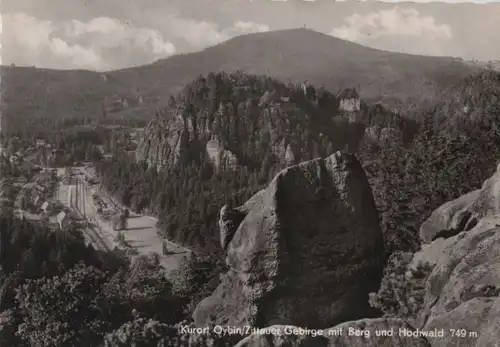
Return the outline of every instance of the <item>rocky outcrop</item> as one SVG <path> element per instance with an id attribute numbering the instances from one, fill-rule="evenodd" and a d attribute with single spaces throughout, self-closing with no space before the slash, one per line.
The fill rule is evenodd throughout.
<path id="1" fill-rule="evenodd" d="M 182 144 L 185 143 L 189 136 L 188 129 L 188 123 L 178 114 L 164 119 L 159 115 L 148 124 L 144 131 L 144 135 L 136 150 L 136 157 L 138 161 L 146 162 L 149 165 L 155 165 L 159 167 L 175 165 L 181 157 Z"/>
<path id="2" fill-rule="evenodd" d="M 137 161 L 153 166 L 170 168 L 178 163 L 196 161 L 202 158 L 210 160 L 216 167 L 233 168 L 237 166 L 258 167 L 264 163 L 265 168 L 271 163 L 275 165 L 287 166 L 328 154 L 339 148 L 343 148 L 347 142 L 355 145 L 360 139 L 359 126 L 355 123 L 350 125 L 338 120 L 342 116 L 336 111 L 331 109 L 338 104 L 337 98 L 325 90 L 321 90 L 321 103 L 315 95 L 314 88 L 308 85 L 306 98 L 297 85 L 288 85 L 266 78 L 238 73 L 228 74 L 222 72 L 217 74 L 209 74 L 205 77 L 201 76 L 187 85 L 174 97 L 169 98 L 167 105 L 146 127 L 135 152 Z M 348 136 L 338 136 L 339 132 L 352 134 Z"/>
<path id="3" fill-rule="evenodd" d="M 423 250 L 417 255 L 422 259 L 428 259 L 434 262 L 434 269 L 427 281 L 424 307 L 420 321 L 423 329 L 443 328 L 448 331 L 450 329 L 463 329 L 467 336 L 448 336 L 446 340 L 441 339 L 431 340 L 432 345 L 437 347 L 450 346 L 488 346 L 488 344 L 478 344 L 478 337 L 480 332 L 482 341 L 496 341 L 482 335 L 482 331 L 494 331 L 498 324 L 499 315 L 494 319 L 489 318 L 499 306 L 495 306 L 499 299 L 500 289 L 500 215 L 484 217 L 475 227 L 468 231 L 463 231 L 457 235 L 450 238 L 444 243 L 440 240 L 434 241 L 442 243 L 441 256 L 437 257 L 431 254 L 427 255 L 430 251 L 430 247 Z"/>
<path id="4" fill-rule="evenodd" d="M 489 179 L 485 181 L 481 189 L 471 192 L 443 205 L 431 214 L 430 218 L 423 223 L 420 229 L 420 236 L 423 242 L 428 243 L 435 239 L 442 237 L 446 238 L 455 235 L 464 230 L 469 230 L 474 227 L 479 220 L 484 217 L 490 215 L 495 215 L 500 213 L 500 170 L 497 170 L 495 174 Z"/>
<path id="5" fill-rule="evenodd" d="M 225 206 L 221 212 L 221 242 L 227 253 L 226 262 L 230 270 L 222 276 L 220 285 L 211 296 L 203 300 L 196 308 L 193 317 L 199 327 L 210 323 L 260 327 L 276 324 L 287 324 L 325 328 L 349 320 L 370 316 L 373 312 L 368 305 L 368 293 L 379 287 L 384 258 L 383 239 L 373 198 L 365 173 L 357 159 L 351 155 L 338 152 L 328 158 L 312 160 L 286 169 L 279 173 L 267 187 L 248 200 L 244 205 L 233 210 Z"/>
<path id="6" fill-rule="evenodd" d="M 330 347 L 338 347 L 342 346 L 357 347 L 375 346 L 380 347 L 384 346 L 391 347 L 431 347 L 429 343 L 425 337 L 408 337 L 409 333 L 415 333 L 415 329 L 402 320 L 398 319 L 366 319 L 344 323 L 328 329 L 307 331 L 293 326 L 273 326 L 268 329 L 270 333 L 264 334 L 255 334 L 248 337 L 239 342 L 235 347 Z"/>
<path id="7" fill-rule="evenodd" d="M 484 183 L 481 189 L 465 195 L 438 208 L 423 225 L 421 231 L 424 240 L 429 240 L 431 235 L 444 230 L 453 230 L 456 235 L 438 238 L 424 247 L 414 257 L 414 262 L 425 260 L 435 267 L 426 282 L 424 305 L 419 323 L 423 329 L 443 328 L 447 331 L 461 329 L 457 336 L 448 335 L 446 339 L 429 339 L 433 347 L 464 346 L 494 346 L 499 341 L 500 303 L 500 221 L 499 199 L 500 171 L 498 171 Z"/>
<path id="8" fill-rule="evenodd" d="M 433 212 L 429 218 L 421 225 L 420 232 L 420 237 L 423 242 L 428 243 L 443 236 L 444 238 L 455 235 L 464 229 L 471 216 L 470 210 L 474 203 L 478 198 L 480 194 L 480 190 L 475 190 L 443 205 Z"/>
<path id="9" fill-rule="evenodd" d="M 432 265 L 432 271 L 425 281 L 423 306 L 417 318 L 412 320 L 411 327 L 404 321 L 399 319 L 366 319 L 344 323 L 328 330 L 336 330 L 343 326 L 343 334 L 339 336 L 300 336 L 285 330 L 272 336 L 254 334 L 240 341 L 237 347 L 263 346 L 271 347 L 280 346 L 294 347 L 303 346 L 398 346 L 406 347 L 415 346 L 448 347 L 497 347 L 500 340 L 500 216 L 498 195 L 500 180 L 500 172 L 496 173 L 484 183 L 481 189 L 465 195 L 438 208 L 424 224 L 429 243 L 423 245 L 422 249 L 413 256 L 412 267 L 423 261 Z M 349 335 L 349 327 L 367 330 L 394 331 L 394 336 L 378 336 L 371 334 L 370 338 L 365 340 L 360 336 Z M 419 332 L 422 337 L 404 336 L 399 330 L 405 326 L 410 331 Z M 441 230 L 454 230 L 455 235 L 432 239 Z M 430 332 L 438 332 L 440 335 L 432 336 Z"/>
<path id="10" fill-rule="evenodd" d="M 228 137 L 240 136 L 247 140 L 251 138 L 258 143 L 266 143 L 272 153 L 279 162 L 294 165 L 300 158 L 294 144 L 290 144 L 292 139 L 284 135 L 284 129 L 290 126 L 287 118 L 279 119 L 284 115 L 278 112 L 278 108 L 272 105 L 259 109 L 260 117 L 256 120 L 257 128 L 249 120 L 241 119 L 237 121 L 227 115 L 226 108 L 222 103 L 218 111 L 210 116 L 207 112 L 194 115 L 186 111 L 186 107 L 182 105 L 170 108 L 163 113 L 158 115 L 146 126 L 142 137 L 135 152 L 136 160 L 142 162 L 159 167 L 171 167 L 184 158 L 198 158 L 204 152 L 211 163 L 218 169 L 234 169 L 239 165 L 240 159 L 237 153 L 241 153 L 243 148 L 254 145 L 239 143 L 232 143 L 233 148 L 229 148 L 227 144 Z M 251 127 L 255 128 L 251 135 L 249 132 Z M 263 158 L 250 158 L 257 161 Z"/>
<path id="11" fill-rule="evenodd" d="M 221 245 L 224 251 L 226 251 L 228 246 L 236 231 L 239 225 L 244 218 L 246 214 L 244 210 L 231 209 L 226 205 L 221 208 L 219 220 L 220 237 Z"/>

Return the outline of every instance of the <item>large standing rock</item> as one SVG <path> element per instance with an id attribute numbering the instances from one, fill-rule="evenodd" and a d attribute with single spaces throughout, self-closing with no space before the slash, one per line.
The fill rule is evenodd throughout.
<path id="1" fill-rule="evenodd" d="M 421 338 L 418 342 L 414 337 L 404 337 L 400 335 L 363 342 L 361 337 L 350 337 L 344 333 L 342 337 L 331 338 L 290 336 L 285 334 L 281 336 L 263 337 L 253 335 L 241 341 L 238 347 L 262 346 L 272 347 L 283 346 L 362 346 L 366 345 L 381 346 L 398 346 L 467 347 L 497 347 L 500 340 L 500 221 L 499 190 L 500 174 L 498 172 L 483 184 L 482 188 L 444 205 L 434 212 L 427 223 L 440 232 L 454 230 L 455 235 L 444 237 L 432 237 L 437 239 L 423 246 L 413 259 L 414 266 L 421 261 L 428 261 L 434 268 L 426 280 L 423 306 L 419 317 L 413 321 L 412 326 L 423 333 L 442 330 L 445 336 Z M 344 323 L 339 326 L 354 327 L 372 327 L 377 330 L 399 329 L 404 322 L 392 319 L 368 319 L 360 321 Z"/>
<path id="2" fill-rule="evenodd" d="M 341 324 L 329 329 L 324 329 L 321 335 L 313 336 L 312 332 L 302 334 L 298 328 L 291 326 L 274 326 L 269 328 L 269 332 L 276 332 L 276 334 L 257 334 L 251 335 L 238 343 L 235 347 L 338 347 L 342 346 L 355 347 L 375 346 L 378 347 L 431 347 L 426 338 L 422 337 L 408 337 L 400 334 L 400 330 L 410 331 L 414 332 L 414 329 L 404 321 L 399 319 L 382 319 L 366 319 L 357 321 L 353 321 Z M 376 331 L 381 332 L 392 332 L 391 336 L 377 336 Z"/>
<path id="3" fill-rule="evenodd" d="M 221 222 L 222 242 L 227 248 L 227 263 L 230 269 L 221 279 L 221 283 L 211 296 L 203 300 L 197 307 L 193 315 L 196 325 L 203 326 L 211 322 L 236 326 L 252 326 L 263 327 L 275 324 L 291 324 L 301 326 L 328 327 L 345 321 L 368 316 L 373 313 L 368 304 L 368 293 L 378 289 L 385 257 L 382 237 L 372 193 L 363 169 L 355 156 L 338 152 L 328 158 L 312 160 L 286 169 L 277 175 L 267 188 L 258 193 L 232 215 L 237 217 L 233 224 L 228 221 L 229 211 L 225 208 Z"/>

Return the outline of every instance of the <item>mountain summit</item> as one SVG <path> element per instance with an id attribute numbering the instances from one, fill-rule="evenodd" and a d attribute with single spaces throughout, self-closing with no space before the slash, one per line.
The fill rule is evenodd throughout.
<path id="1" fill-rule="evenodd" d="M 199 76 L 214 72 L 224 71 L 229 73 L 238 70 L 251 74 L 264 74 L 284 81 L 303 82 L 324 87 L 333 92 L 348 87 L 356 87 L 360 92 L 362 98 L 386 101 L 412 99 L 416 101 L 435 98 L 438 91 L 481 69 L 451 57 L 430 57 L 387 52 L 366 47 L 307 29 L 291 29 L 239 36 L 199 52 L 178 55 L 147 65 L 102 73 L 78 70 L 66 71 L 30 68 L 2 67 L 3 86 L 2 91 L 3 113 L 9 117 L 9 113 L 17 118 L 26 116 L 43 117 L 100 116 L 104 105 L 112 113 L 128 116 L 138 116 L 145 117 L 166 103 L 170 95 L 181 90 L 185 85 Z M 48 105 L 42 109 L 35 105 Z"/>

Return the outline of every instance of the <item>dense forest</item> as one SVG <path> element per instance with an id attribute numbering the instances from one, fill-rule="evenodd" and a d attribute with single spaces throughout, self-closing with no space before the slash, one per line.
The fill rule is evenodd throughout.
<path id="1" fill-rule="evenodd" d="M 96 131 L 100 134 L 108 128 L 119 127 L 134 127 L 132 128 L 144 127 L 148 122 L 147 120 L 138 118 L 122 118 L 124 117 L 116 118 L 108 117 L 101 114 L 97 114 L 92 117 L 90 116 L 84 117 L 70 116 L 58 118 L 46 117 L 48 118 L 26 116 L 21 119 L 12 119 L 4 118 L 2 126 L 3 139 L 16 137 L 34 142 L 34 139 L 42 139 L 49 140 L 59 134 L 69 132 L 85 132 Z"/>
<path id="2" fill-rule="evenodd" d="M 181 281 L 175 282 L 166 279 L 156 258 L 143 256 L 137 259 L 131 264 L 126 256 L 117 251 L 100 253 L 84 243 L 83 235 L 76 228 L 59 231 L 51 231 L 4 214 L 0 216 L 0 345 L 21 347 L 94 346 L 120 347 L 125 346 L 207 346 L 207 338 L 215 342 L 215 346 L 232 346 L 235 339 L 200 336 L 197 340 L 180 330 L 180 324 L 189 325 L 188 306 L 193 287 L 202 278 L 194 271 L 183 272 Z"/>

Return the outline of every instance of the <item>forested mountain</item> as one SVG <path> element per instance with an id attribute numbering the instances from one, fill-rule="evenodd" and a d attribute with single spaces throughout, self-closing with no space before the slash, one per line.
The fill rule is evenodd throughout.
<path id="1" fill-rule="evenodd" d="M 500 73 L 486 72 L 466 78 L 460 83 L 441 94 L 443 100 L 417 116 L 420 122 L 418 134 L 409 146 L 403 147 L 393 142 L 388 142 L 376 151 L 365 145 L 358 155 L 364 162 L 381 216 L 382 225 L 387 237 L 398 241 L 390 247 L 397 249 L 414 249 L 417 245 L 417 231 L 422 221 L 426 219 L 434 209 L 448 201 L 480 187 L 483 182 L 495 171 L 500 155 Z M 403 240 L 406 245 L 399 244 Z"/>
<path id="2" fill-rule="evenodd" d="M 401 101 L 407 100 L 418 104 L 424 99 L 434 100 L 438 91 L 458 81 L 463 77 L 481 69 L 453 58 L 428 57 L 380 51 L 305 29 L 294 29 L 240 36 L 200 52 L 174 56 L 149 65 L 102 73 L 81 70 L 63 71 L 22 67 L 2 67 L 2 114 L 14 124 L 19 120 L 47 118 L 57 119 L 78 117 L 83 118 L 150 118 L 155 114 L 155 110 L 166 105 L 169 96 L 177 92 L 198 76 L 219 71 L 233 72 L 239 70 L 252 74 L 263 74 L 294 83 L 306 81 L 318 87 L 323 86 L 332 93 L 347 87 L 357 87 L 363 98 L 383 101 L 401 107 Z"/>
<path id="3" fill-rule="evenodd" d="M 231 80 L 235 75 L 221 73 L 207 78 L 199 78 L 171 101 L 171 106 L 151 122 L 139 151 L 139 159 L 146 159 L 151 155 L 165 159 L 163 170 L 136 162 L 124 153 L 118 153 L 112 162 L 98 164 L 98 171 L 103 177 L 103 183 L 125 203 L 135 210 L 146 210 L 160 217 L 160 224 L 165 236 L 201 251 L 216 254 L 220 252 L 217 223 L 218 211 L 224 202 L 241 203 L 262 187 L 280 169 L 293 163 L 285 161 L 286 147 L 282 143 L 292 143 L 300 150 L 293 155 L 303 160 L 330 154 L 349 145 L 367 127 L 362 123 L 336 122 L 336 98 L 326 92 L 324 102 L 331 106 L 322 112 L 320 97 L 317 104 L 306 96 L 300 88 L 286 87 L 271 79 L 239 75 L 250 87 L 253 83 L 261 88 L 247 90 L 249 100 L 259 100 L 268 91 L 289 93 L 290 102 L 296 101 L 295 106 L 288 109 L 282 104 L 267 108 L 250 103 L 255 113 L 246 113 L 245 103 L 232 104 L 234 90 L 226 87 L 241 85 Z M 500 84 L 496 73 L 483 73 L 470 78 L 448 91 L 451 95 L 460 95 L 455 104 L 440 103 L 426 111 L 413 115 L 420 121 L 420 129 L 415 139 L 408 138 L 405 146 L 397 136 L 379 144 L 364 140 L 350 149 L 356 150 L 369 174 L 388 244 L 390 249 L 412 249 L 416 247 L 416 231 L 421 221 L 436 207 L 447 200 L 474 188 L 490 175 L 499 154 L 497 125 Z M 229 170 L 216 170 L 204 146 L 214 135 L 235 155 L 239 164 Z M 360 120 L 386 127 L 399 121 L 403 131 L 406 121 L 385 110 L 385 116 L 369 117 L 372 108 L 384 115 L 383 108 L 363 105 Z M 470 111 L 482 117 L 457 117 L 465 105 L 460 100 L 477 100 L 470 104 Z M 179 146 L 186 146 L 183 152 L 168 142 L 177 137 Z M 231 106 L 234 111 L 219 112 L 222 104 Z M 168 127 L 176 123 L 180 134 Z M 214 88 L 205 87 L 210 83 L 215 83 Z M 218 91 L 209 98 L 210 91 Z M 351 136 L 341 137 L 350 132 Z M 448 169 L 442 170 L 444 164 Z"/>

